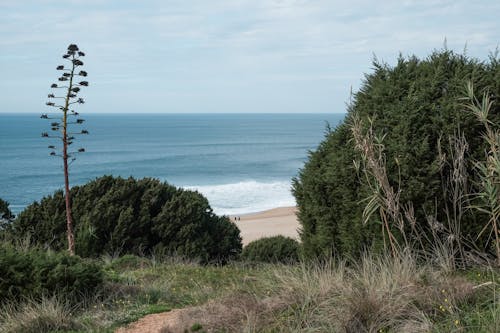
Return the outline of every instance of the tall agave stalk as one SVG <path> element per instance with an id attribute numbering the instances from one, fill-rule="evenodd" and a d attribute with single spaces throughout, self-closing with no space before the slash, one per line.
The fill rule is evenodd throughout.
<path id="1" fill-rule="evenodd" d="M 47 146 L 51 150 L 50 155 L 63 158 L 64 179 L 65 185 L 65 201 L 67 228 L 67 232 L 68 250 L 71 255 L 75 254 L 74 233 L 74 226 L 72 216 L 68 166 L 74 161 L 76 154 L 85 152 L 84 147 L 71 151 L 69 147 L 73 144 L 76 135 L 84 135 L 88 134 L 88 130 L 83 130 L 76 132 L 70 132 L 69 125 L 79 125 L 83 123 L 84 119 L 79 118 L 79 113 L 72 109 L 74 104 L 84 104 L 83 98 L 78 97 L 81 87 L 88 86 L 88 81 L 82 81 L 76 82 L 77 77 L 86 77 L 88 72 L 78 69 L 85 64 L 80 59 L 86 55 L 74 44 L 68 45 L 67 52 L 61 57 L 69 62 L 69 66 L 60 65 L 55 69 L 62 71 L 62 75 L 58 79 L 62 85 L 54 83 L 51 86 L 52 89 L 62 89 L 64 95 L 59 95 L 55 93 L 48 94 L 49 101 L 45 105 L 59 109 L 63 114 L 55 115 L 42 114 L 41 119 L 51 119 L 51 135 L 47 132 L 42 133 L 42 137 L 58 139 L 60 146 L 52 145 Z M 63 103 L 56 103 L 58 99 Z"/>

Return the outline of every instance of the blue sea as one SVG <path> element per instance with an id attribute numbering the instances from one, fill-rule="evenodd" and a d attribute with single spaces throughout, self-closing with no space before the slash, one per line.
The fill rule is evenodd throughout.
<path id="1" fill-rule="evenodd" d="M 215 212 L 219 214 L 241 214 L 259 211 L 280 206 L 290 206 L 295 204 L 291 191 L 291 181 L 307 159 L 308 151 L 315 149 L 324 136 L 326 123 L 335 126 L 343 120 L 344 114 L 101 114 L 81 115 L 86 120 L 83 126 L 78 125 L 78 130 L 87 129 L 90 135 L 77 137 L 73 148 L 85 147 L 86 152 L 79 155 L 70 168 L 70 185 L 83 184 L 97 177 L 110 174 L 116 176 L 153 177 L 177 186 L 197 190 L 206 196 Z M 58 142 L 41 137 L 41 132 L 50 132 L 50 122 L 41 118 L 36 114 L 0 114 L 0 198 L 8 201 L 16 214 L 27 205 L 63 187 L 62 159 L 49 156 L 48 145 Z"/>

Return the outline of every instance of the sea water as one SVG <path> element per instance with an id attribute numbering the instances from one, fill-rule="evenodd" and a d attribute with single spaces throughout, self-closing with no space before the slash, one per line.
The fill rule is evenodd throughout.
<path id="1" fill-rule="evenodd" d="M 177 186 L 199 191 L 206 196 L 215 212 L 219 214 L 241 214 L 296 204 L 291 191 L 291 180 L 303 166 L 310 150 L 314 150 L 324 137 L 327 122 L 333 127 L 343 120 L 344 114 L 90 114 L 85 116 L 84 126 L 74 125 L 75 130 L 87 129 L 91 134 L 77 137 L 71 148 L 85 148 L 86 152 L 78 155 L 70 167 L 70 185 L 80 185 L 102 175 L 145 177 L 153 177 Z M 49 156 L 48 145 L 59 143 L 55 140 L 41 137 L 41 132 L 50 132 L 50 120 L 45 120 L 34 114 L 0 114 L 0 198 L 8 201 L 12 210 L 17 213 L 27 205 L 63 187 L 62 159 Z"/>

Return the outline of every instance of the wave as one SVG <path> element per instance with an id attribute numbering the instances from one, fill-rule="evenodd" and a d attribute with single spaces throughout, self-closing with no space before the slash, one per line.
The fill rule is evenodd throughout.
<path id="1" fill-rule="evenodd" d="M 290 181 L 259 182 L 251 180 L 247 181 L 217 185 L 189 186 L 181 186 L 189 190 L 195 190 L 207 197 L 211 206 L 216 214 L 221 215 L 239 215 L 257 212 L 279 207 L 292 206 L 297 205 L 291 191 L 291 185 Z M 19 214 L 28 205 L 24 204 L 11 204 L 10 208 L 14 214 Z"/>
<path id="2" fill-rule="evenodd" d="M 259 182 L 259 181 L 250 180 L 234 183 L 215 185 L 191 186 L 184 186 L 184 189 L 195 190 L 207 197 L 215 213 L 221 215 L 236 215 L 256 212 L 283 206 L 294 206 L 296 203 L 291 191 L 291 185 L 290 181 Z"/>

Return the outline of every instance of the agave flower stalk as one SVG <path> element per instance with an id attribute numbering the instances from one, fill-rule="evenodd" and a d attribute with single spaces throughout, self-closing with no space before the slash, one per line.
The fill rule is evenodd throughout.
<path id="1" fill-rule="evenodd" d="M 84 99 L 77 96 L 82 87 L 87 87 L 89 82 L 84 80 L 77 82 L 78 77 L 87 77 L 87 72 L 79 69 L 84 65 L 81 58 L 85 56 L 84 52 L 80 51 L 77 45 L 73 44 L 68 46 L 67 51 L 62 57 L 69 62 L 69 66 L 60 65 L 55 68 L 59 71 L 63 71 L 62 75 L 58 78 L 59 84 L 55 83 L 51 84 L 51 89 L 62 89 L 64 95 L 58 95 L 56 92 L 48 94 L 49 101 L 45 104 L 50 107 L 57 108 L 63 114 L 50 115 L 42 113 L 41 118 L 50 120 L 51 134 L 47 132 L 42 133 L 42 137 L 49 138 L 56 138 L 59 142 L 60 146 L 52 145 L 47 146 L 51 150 L 50 155 L 63 158 L 64 179 L 65 185 L 65 201 L 67 229 L 68 252 L 73 256 L 75 252 L 74 233 L 74 225 L 71 210 L 71 203 L 68 167 L 70 163 L 74 161 L 76 154 L 85 152 L 85 148 L 79 148 L 75 150 L 70 150 L 69 146 L 72 145 L 76 135 L 84 135 L 88 134 L 88 130 L 83 130 L 75 132 L 69 132 L 69 125 L 82 125 L 85 119 L 79 118 L 79 113 L 72 109 L 75 104 L 84 104 Z M 59 99 L 62 103 L 57 102 Z"/>

